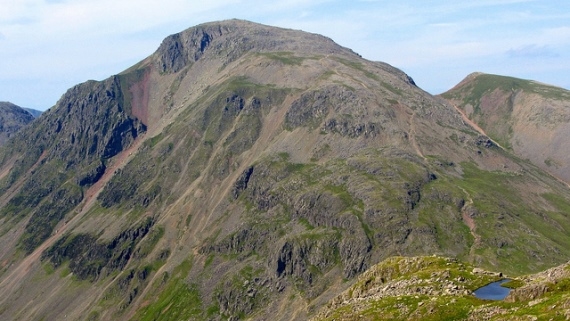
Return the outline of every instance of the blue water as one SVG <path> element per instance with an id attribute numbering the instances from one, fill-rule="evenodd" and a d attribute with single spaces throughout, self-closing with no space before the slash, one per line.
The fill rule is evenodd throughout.
<path id="1" fill-rule="evenodd" d="M 500 285 L 510 280 L 508 279 L 504 279 L 499 281 L 491 283 L 478 289 L 474 291 L 474 295 L 478 298 L 488 300 L 503 300 L 509 293 L 511 289 L 503 287 Z"/>

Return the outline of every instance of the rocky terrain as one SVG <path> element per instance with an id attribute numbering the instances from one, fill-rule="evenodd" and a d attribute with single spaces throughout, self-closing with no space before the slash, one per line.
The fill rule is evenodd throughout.
<path id="1" fill-rule="evenodd" d="M 371 268 L 360 276 L 354 285 L 328 303 L 312 320 L 538 320 L 567 320 L 570 316 L 570 293 L 568 287 L 570 280 L 570 268 L 568 263 L 537 274 L 514 278 L 503 285 L 512 289 L 505 301 L 494 301 L 479 299 L 474 296 L 473 291 L 487 283 L 508 277 L 498 272 L 488 272 L 452 258 L 434 257 L 396 257 L 388 259 Z"/>
<path id="2" fill-rule="evenodd" d="M 533 81 L 494 75 L 473 73 L 452 89 L 441 95 L 466 113 L 468 117 L 480 126 L 488 135 L 523 159 L 527 159 L 540 168 L 570 184 L 570 139 L 570 91 L 565 89 Z"/>
<path id="3" fill-rule="evenodd" d="M 103 81 L 87 81 L 68 90 L 53 108 L 13 136 L 0 150 L 0 302 L 0 319 L 139 320 L 171 320 L 306 319 L 355 283 L 365 271 L 392 256 L 442 255 L 459 259 L 477 267 L 503 271 L 514 276 L 540 271 L 566 262 L 570 256 L 570 188 L 547 173 L 516 156 L 466 122 L 454 106 L 419 89 L 409 76 L 385 63 L 372 62 L 322 36 L 235 20 L 202 24 L 166 38 L 155 53 L 134 66 Z M 440 277 L 441 286 L 420 290 L 426 295 L 450 291 L 459 295 L 473 287 Z M 412 282 L 400 286 L 420 286 Z"/>
<path id="4" fill-rule="evenodd" d="M 42 111 L 29 108 L 23 108 L 27 111 L 35 118 L 39 117 L 43 112 Z"/>
<path id="5" fill-rule="evenodd" d="M 20 107 L 9 102 L 0 102 L 0 146 L 4 144 L 7 140 L 24 126 L 30 123 L 34 118 L 34 116 L 23 108 Z"/>

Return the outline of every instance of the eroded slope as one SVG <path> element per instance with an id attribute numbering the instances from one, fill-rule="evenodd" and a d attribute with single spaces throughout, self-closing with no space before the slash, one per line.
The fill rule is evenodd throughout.
<path id="1" fill-rule="evenodd" d="M 63 315 L 80 320 L 149 320 L 266 318 L 304 319 L 355 281 L 359 274 L 389 256 L 440 253 L 513 273 L 534 271 L 563 262 L 569 257 L 570 199 L 567 187 L 508 153 L 464 123 L 455 109 L 417 88 L 408 76 L 389 65 L 371 62 L 321 36 L 238 21 L 227 21 L 196 26 L 166 39 L 156 53 L 126 71 L 103 82 L 88 82 L 72 89 L 43 117 L 43 121 L 2 151 L 0 164 L 7 175 L 2 178 L 2 235 L 0 290 L 9 294 L 0 299 L 2 317 L 58 319 Z M 24 145 L 26 137 L 36 137 L 33 144 Z"/>
<path id="2" fill-rule="evenodd" d="M 570 143 L 568 139 L 570 132 L 570 92 L 565 89 L 532 81 L 502 76 L 483 74 L 472 74 L 452 89 L 441 95 L 452 103 L 464 110 L 468 117 L 481 126 L 492 138 L 524 159 L 528 159 L 537 166 L 570 183 L 570 161 L 568 155 L 570 148 Z"/>

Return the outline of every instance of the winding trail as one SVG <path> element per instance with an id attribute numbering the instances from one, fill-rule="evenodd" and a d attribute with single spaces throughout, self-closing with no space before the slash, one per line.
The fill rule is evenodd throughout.
<path id="1" fill-rule="evenodd" d="M 468 227 L 472 236 L 473 236 L 474 240 L 473 244 L 470 248 L 469 257 L 474 258 L 476 248 L 480 246 L 481 242 L 481 236 L 478 234 L 476 232 L 477 227 L 474 219 L 470 215 L 468 210 L 473 204 L 473 200 L 468 192 L 464 188 L 458 187 L 467 195 L 468 199 L 461 209 L 462 217 L 463 221 Z"/>
<path id="2" fill-rule="evenodd" d="M 498 143 L 487 135 L 483 129 L 474 122 L 468 118 L 464 111 L 455 105 L 450 103 L 456 110 L 461 116 L 464 122 L 466 123 L 482 135 L 486 136 L 487 137 L 495 144 L 502 149 L 505 150 L 505 148 L 503 147 Z M 543 168 L 542 170 L 548 173 L 548 174 L 568 188 L 570 188 L 570 183 L 567 182 L 554 174 L 548 170 Z"/>
<path id="3" fill-rule="evenodd" d="M 488 136 L 484 130 L 474 122 L 468 118 L 464 111 L 455 105 L 450 103 L 461 116 L 464 122 L 466 123 L 474 129 L 480 134 L 485 136 L 490 139 L 493 143 L 502 149 L 505 150 L 505 148 L 503 147 L 497 142 Z"/>

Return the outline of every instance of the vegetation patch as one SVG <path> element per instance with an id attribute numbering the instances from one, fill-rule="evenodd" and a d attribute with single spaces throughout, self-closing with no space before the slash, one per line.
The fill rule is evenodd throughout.
<path id="1" fill-rule="evenodd" d="M 134 319 L 144 321 L 171 321 L 195 319 L 202 319 L 203 308 L 201 295 L 196 285 L 186 283 L 183 279 L 177 278 L 173 278 L 159 291 L 160 295 L 156 298 L 154 302 L 138 311 Z"/>
<path id="2" fill-rule="evenodd" d="M 367 77 L 374 80 L 379 81 L 380 81 L 380 78 L 375 74 L 367 70 L 364 64 L 346 59 L 338 57 L 334 57 L 334 59 L 346 66 L 360 71 Z"/>
<path id="3" fill-rule="evenodd" d="M 477 76 L 475 80 L 467 87 L 460 90 L 459 93 L 470 92 L 470 95 L 464 98 L 464 103 L 467 104 L 478 105 L 478 100 L 486 94 L 494 90 L 499 89 L 505 92 L 508 92 L 520 90 L 527 92 L 539 94 L 547 98 L 559 100 L 566 100 L 570 99 L 570 95 L 567 90 L 560 88 L 543 84 L 528 80 L 504 76 L 500 76 L 489 74 L 482 74 Z M 448 93 L 441 95 L 446 98 L 456 98 L 457 94 Z"/>
<path id="4" fill-rule="evenodd" d="M 297 56 L 292 52 L 269 52 L 267 53 L 258 53 L 259 56 L 262 56 L 267 58 L 273 60 L 277 61 L 285 65 L 301 66 L 302 62 L 307 58 Z"/>

